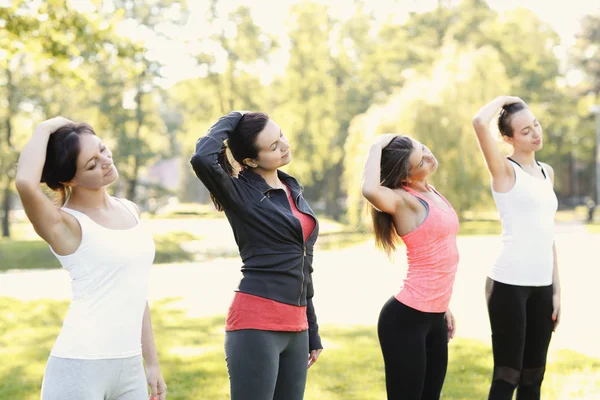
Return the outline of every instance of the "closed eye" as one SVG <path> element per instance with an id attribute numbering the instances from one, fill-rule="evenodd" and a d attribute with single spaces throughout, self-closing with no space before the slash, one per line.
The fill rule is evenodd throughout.
<path id="1" fill-rule="evenodd" d="M 279 140 L 277 141 L 276 142 L 272 144 L 272 151 L 273 151 L 277 150 L 278 146 Z M 281 130 L 280 133 L 280 140 L 283 136 L 283 134 Z"/>
<path id="2" fill-rule="evenodd" d="M 87 167 L 88 172 L 90 170 L 92 170 L 97 167 L 97 161 L 95 160 L 94 164 L 88 168 Z M 106 145 L 99 148 L 100 152 L 100 153 L 104 153 L 107 149 Z"/>

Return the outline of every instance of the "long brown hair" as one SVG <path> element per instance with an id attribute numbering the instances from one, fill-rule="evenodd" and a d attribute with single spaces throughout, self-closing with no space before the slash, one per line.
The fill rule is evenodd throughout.
<path id="1" fill-rule="evenodd" d="M 393 189 L 400 187 L 408 179 L 410 166 L 409 158 L 413 150 L 413 142 L 409 137 L 398 135 L 382 150 L 380 169 L 380 185 Z M 381 211 L 370 205 L 373 228 L 375 235 L 375 242 L 378 248 L 382 250 L 390 257 L 396 249 L 399 239 L 395 229 L 391 215 Z"/>
<path id="2" fill-rule="evenodd" d="M 260 112 L 251 112 L 243 115 L 243 116 L 233 131 L 228 134 L 228 138 L 225 144 L 224 144 L 218 157 L 218 162 L 225 170 L 229 175 L 234 176 L 236 172 L 228 157 L 227 150 L 229 150 L 233 159 L 244 169 L 243 160 L 247 158 L 257 159 L 259 151 L 256 141 L 258 135 L 265 127 L 269 121 L 269 117 L 266 113 Z M 222 205 L 218 201 L 211 192 L 210 197 L 215 207 L 219 211 L 223 211 Z"/>

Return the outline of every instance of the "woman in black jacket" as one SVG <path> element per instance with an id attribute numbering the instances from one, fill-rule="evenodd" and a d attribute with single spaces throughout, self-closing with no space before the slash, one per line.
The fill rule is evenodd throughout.
<path id="1" fill-rule="evenodd" d="M 227 315 L 225 347 L 232 400 L 269 400 L 273 399 L 298 400 L 303 399 L 308 368 L 317 360 L 322 349 L 313 302 L 312 265 L 313 247 L 318 235 L 318 220 L 302 194 L 302 186 L 292 177 L 278 170 L 291 161 L 290 147 L 280 128 L 265 113 L 247 113 L 234 111 L 223 117 L 209 129 L 207 135 L 199 139 L 191 163 L 196 174 L 208 189 L 217 209 L 225 213 L 232 228 L 242 261 L 242 278 Z M 228 159 L 227 148 L 241 169 L 237 175 Z"/>

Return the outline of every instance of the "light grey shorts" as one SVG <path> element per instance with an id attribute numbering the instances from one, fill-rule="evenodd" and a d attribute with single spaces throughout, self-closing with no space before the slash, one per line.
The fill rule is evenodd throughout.
<path id="1" fill-rule="evenodd" d="M 90 360 L 61 358 L 50 356 L 46 368 L 43 381 L 41 399 L 46 400 L 148 400 L 148 389 L 145 374 L 142 355 L 134 357 L 119 359 Z"/>

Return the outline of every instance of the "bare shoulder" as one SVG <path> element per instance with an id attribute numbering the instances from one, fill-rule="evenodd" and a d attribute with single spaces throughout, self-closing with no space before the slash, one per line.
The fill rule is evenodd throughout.
<path id="1" fill-rule="evenodd" d="M 403 188 L 399 188 L 393 191 L 403 200 L 403 204 L 406 206 L 404 207 L 410 209 L 408 210 L 414 211 L 418 209 L 421 205 L 421 203 L 419 199 Z"/>

